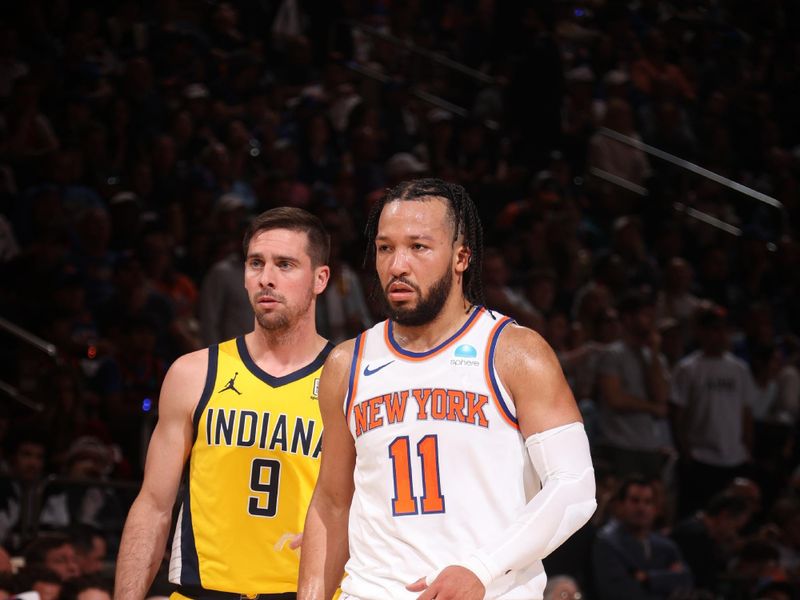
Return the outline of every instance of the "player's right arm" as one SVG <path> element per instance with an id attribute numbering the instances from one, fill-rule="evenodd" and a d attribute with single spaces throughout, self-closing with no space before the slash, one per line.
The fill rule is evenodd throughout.
<path id="1" fill-rule="evenodd" d="M 336 346 L 326 361 L 320 381 L 319 396 L 320 408 L 324 426 L 322 460 L 318 479 L 305 521 L 298 587 L 298 600 L 330 600 L 341 581 L 348 556 L 348 522 L 350 505 L 354 490 L 353 475 L 355 464 L 355 448 L 353 438 L 349 430 L 344 412 L 344 400 L 347 393 L 349 375 L 354 349 L 354 339 Z"/>
<path id="2" fill-rule="evenodd" d="M 203 390 L 208 364 L 208 349 L 181 356 L 170 368 L 164 379 L 159 400 L 159 418 L 149 444 L 142 487 L 129 512 L 122 535 L 117 562 L 114 596 L 115 600 L 140 600 L 145 597 L 163 558 L 170 526 L 173 506 L 180 482 L 184 465 L 192 446 L 194 434 L 192 416 Z"/>

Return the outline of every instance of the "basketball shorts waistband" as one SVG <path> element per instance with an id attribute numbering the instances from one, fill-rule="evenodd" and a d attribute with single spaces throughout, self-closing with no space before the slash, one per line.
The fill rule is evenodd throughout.
<path id="1" fill-rule="evenodd" d="M 170 596 L 170 600 L 180 600 L 184 599 L 189 600 L 296 600 L 297 594 L 295 592 L 260 594 L 247 594 L 204 589 L 200 587 L 186 586 L 179 586 L 175 592 Z"/>

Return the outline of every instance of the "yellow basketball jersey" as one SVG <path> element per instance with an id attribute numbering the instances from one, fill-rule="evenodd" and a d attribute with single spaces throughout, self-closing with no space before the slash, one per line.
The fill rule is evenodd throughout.
<path id="1" fill-rule="evenodd" d="M 332 348 L 331 343 L 306 367 L 283 377 L 270 376 L 256 365 L 248 351 L 243 336 L 209 348 L 208 374 L 203 394 L 194 415 L 195 439 L 187 467 L 187 478 L 175 532 L 170 567 L 170 581 L 186 586 L 201 586 L 206 589 L 246 594 L 283 593 L 297 590 L 299 555 L 288 547 L 288 537 L 302 531 L 306 512 L 318 474 L 321 453 L 322 425 L 317 398 L 317 390 L 323 362 Z"/>

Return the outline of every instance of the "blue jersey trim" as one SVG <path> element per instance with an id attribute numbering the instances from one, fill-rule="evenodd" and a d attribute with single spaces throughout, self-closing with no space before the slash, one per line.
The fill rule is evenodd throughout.
<path id="1" fill-rule="evenodd" d="M 440 351 L 462 335 L 465 330 L 469 327 L 482 311 L 480 306 L 476 306 L 472 313 L 463 325 L 450 337 L 435 347 L 429 350 L 421 352 L 415 352 L 403 349 L 396 341 L 393 332 L 393 322 L 390 318 L 388 322 L 388 340 L 395 351 L 399 354 L 416 359 L 425 358 Z"/>
<path id="2" fill-rule="evenodd" d="M 355 342 L 353 354 L 351 362 L 346 399 L 344 410 L 344 413 L 347 419 L 349 414 L 349 410 L 353 400 L 353 389 L 358 367 L 359 357 L 361 345 L 364 343 L 365 332 L 363 332 L 355 338 Z"/>
<path id="3" fill-rule="evenodd" d="M 322 367 L 328 355 L 334 346 L 329 340 L 323 349 L 311 363 L 298 370 L 283 376 L 277 377 L 269 374 L 259 367 L 252 358 L 247 347 L 244 336 L 240 336 L 236 338 L 237 348 L 241 359 L 246 368 L 256 377 L 271 387 L 275 388 L 295 382 L 313 373 Z"/>
<path id="4" fill-rule="evenodd" d="M 190 460 L 187 464 L 186 471 L 186 483 L 183 494 L 183 513 L 181 525 L 181 570 L 180 581 L 181 585 L 201 585 L 199 570 L 199 560 L 195 542 L 192 519 L 190 496 L 190 483 L 188 475 L 190 468 Z"/>
<path id="5" fill-rule="evenodd" d="M 208 366 L 204 388 L 193 416 L 193 423 L 195 435 L 195 440 L 197 436 L 199 423 L 203 412 L 209 401 L 212 395 L 217 374 L 219 347 L 218 343 L 208 347 Z"/>
<path id="6" fill-rule="evenodd" d="M 503 411 L 509 420 L 515 424 L 519 424 L 513 413 L 509 410 L 507 402 L 503 396 L 495 375 L 494 364 L 494 358 L 497 342 L 501 333 L 506 326 L 514 322 L 512 318 L 508 318 L 498 326 L 491 341 L 487 359 L 488 363 L 487 367 L 492 387 L 498 402 Z"/>

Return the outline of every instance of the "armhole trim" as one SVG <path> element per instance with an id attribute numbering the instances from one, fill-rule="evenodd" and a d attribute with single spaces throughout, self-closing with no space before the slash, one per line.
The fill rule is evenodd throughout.
<path id="1" fill-rule="evenodd" d="M 366 332 L 362 332 L 356 339 L 351 363 L 346 400 L 344 408 L 344 413 L 349 426 L 350 414 L 357 391 L 359 372 L 364 350 Z"/>
<path id="2" fill-rule="evenodd" d="M 197 436 L 197 430 L 202 414 L 206 407 L 212 395 L 217 376 L 219 345 L 214 344 L 208 347 L 208 366 L 204 388 L 200 399 L 193 415 L 193 423 L 195 434 L 195 439 Z"/>
<path id="3" fill-rule="evenodd" d="M 484 372 L 487 383 L 491 392 L 492 398 L 500 414 L 509 426 L 515 429 L 519 430 L 519 425 L 516 416 L 509 408 L 509 404 L 503 396 L 496 374 L 494 366 L 494 358 L 498 339 L 504 328 L 515 321 L 507 317 L 495 324 L 489 336 L 485 354 L 486 355 Z"/>

